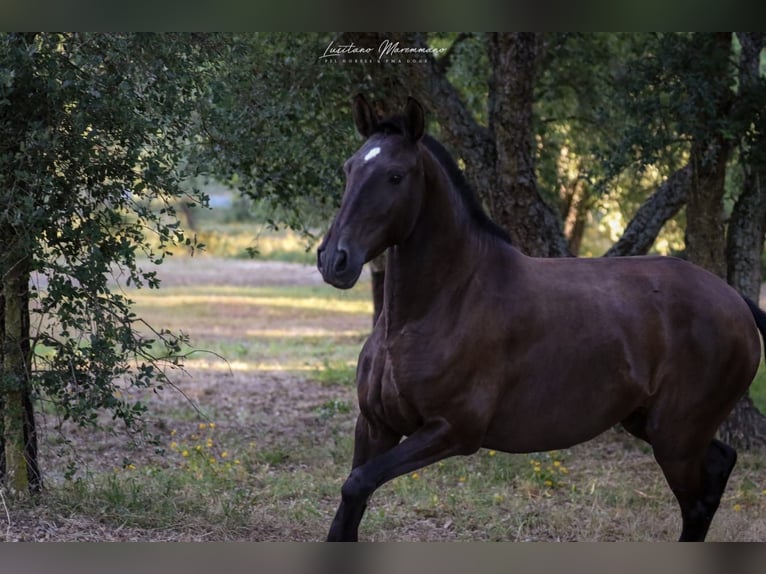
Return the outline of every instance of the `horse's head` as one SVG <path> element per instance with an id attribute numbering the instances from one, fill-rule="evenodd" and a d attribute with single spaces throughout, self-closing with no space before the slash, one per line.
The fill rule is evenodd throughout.
<path id="1" fill-rule="evenodd" d="M 380 122 L 366 100 L 360 95 L 354 99 L 353 113 L 357 129 L 367 140 L 345 163 L 346 185 L 341 206 L 327 234 L 318 249 L 318 267 L 325 281 L 336 287 L 345 289 L 353 286 L 359 278 L 363 265 L 389 247 L 403 241 L 412 231 L 421 205 L 425 182 L 423 165 L 418 145 L 424 131 L 424 114 L 422 106 L 413 98 L 409 99 L 403 114 Z"/>

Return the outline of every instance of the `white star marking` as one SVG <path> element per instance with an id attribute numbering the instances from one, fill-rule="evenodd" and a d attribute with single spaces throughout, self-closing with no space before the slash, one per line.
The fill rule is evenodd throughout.
<path id="1" fill-rule="evenodd" d="M 363 158 L 365 162 L 369 161 L 374 158 L 380 153 L 381 149 L 380 147 L 375 147 L 371 149 L 367 152 L 367 154 Z"/>

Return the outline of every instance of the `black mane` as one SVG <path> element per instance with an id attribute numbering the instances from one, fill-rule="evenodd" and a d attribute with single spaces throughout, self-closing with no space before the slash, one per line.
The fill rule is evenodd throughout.
<path id="1" fill-rule="evenodd" d="M 508 233 L 501 227 L 490 219 L 479 201 L 478 196 L 466 180 L 461 170 L 449 152 L 440 142 L 426 133 L 421 141 L 445 171 L 453 185 L 458 192 L 468 213 L 473 221 L 483 230 L 511 244 L 511 239 Z M 379 122 L 376 127 L 375 132 L 385 135 L 408 135 L 405 120 L 401 115 L 394 115 Z"/>
<path id="2" fill-rule="evenodd" d="M 511 239 L 507 232 L 492 220 L 487 214 L 479 201 L 478 196 L 466 180 L 461 170 L 447 149 L 437 140 L 427 134 L 420 140 L 442 166 L 462 199 L 465 206 L 472 219 L 484 230 L 511 244 Z"/>

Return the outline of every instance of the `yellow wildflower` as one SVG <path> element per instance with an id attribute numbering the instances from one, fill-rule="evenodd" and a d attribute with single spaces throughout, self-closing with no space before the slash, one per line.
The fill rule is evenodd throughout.
<path id="1" fill-rule="evenodd" d="M 411 478 L 414 480 L 420 479 L 419 478 L 420 476 L 418 472 L 414 472 L 411 474 Z"/>
<path id="2" fill-rule="evenodd" d="M 494 457 L 496 455 L 496 451 L 494 450 L 490 450 L 488 453 L 488 454 L 490 457 Z"/>
<path id="3" fill-rule="evenodd" d="M 216 423 L 212 422 L 211 421 L 208 425 L 209 428 L 211 429 L 215 429 L 216 427 Z"/>
<path id="4" fill-rule="evenodd" d="M 183 458 L 184 457 L 188 457 L 189 455 L 189 451 L 185 449 L 184 449 L 182 453 Z"/>
<path id="5" fill-rule="evenodd" d="M 199 423 L 198 428 L 198 429 L 203 430 L 207 428 L 207 424 L 205 423 Z"/>
<path id="6" fill-rule="evenodd" d="M 742 508 L 740 504 L 736 504 L 733 506 L 733 510 L 736 512 L 742 511 L 741 510 Z"/>

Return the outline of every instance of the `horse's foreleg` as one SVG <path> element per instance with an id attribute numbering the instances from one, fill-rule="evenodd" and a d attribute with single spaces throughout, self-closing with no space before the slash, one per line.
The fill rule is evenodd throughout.
<path id="1" fill-rule="evenodd" d="M 479 449 L 479 440 L 475 444 L 460 440 L 454 436 L 452 425 L 442 419 L 429 422 L 403 441 L 354 468 L 342 488 L 342 502 L 328 536 L 329 541 L 356 541 L 358 537 L 358 527 L 368 499 L 376 489 L 389 480 L 448 457 L 459 454 L 469 454 Z"/>
<path id="2" fill-rule="evenodd" d="M 401 435 L 385 429 L 371 428 L 365 416 L 361 413 L 357 419 L 355 432 L 352 470 L 364 464 L 369 460 L 394 447 L 401 440 Z M 328 536 L 328 541 L 356 541 L 358 525 L 366 508 L 366 499 L 359 504 L 353 504 L 344 496 L 340 504 L 333 521 Z"/>

